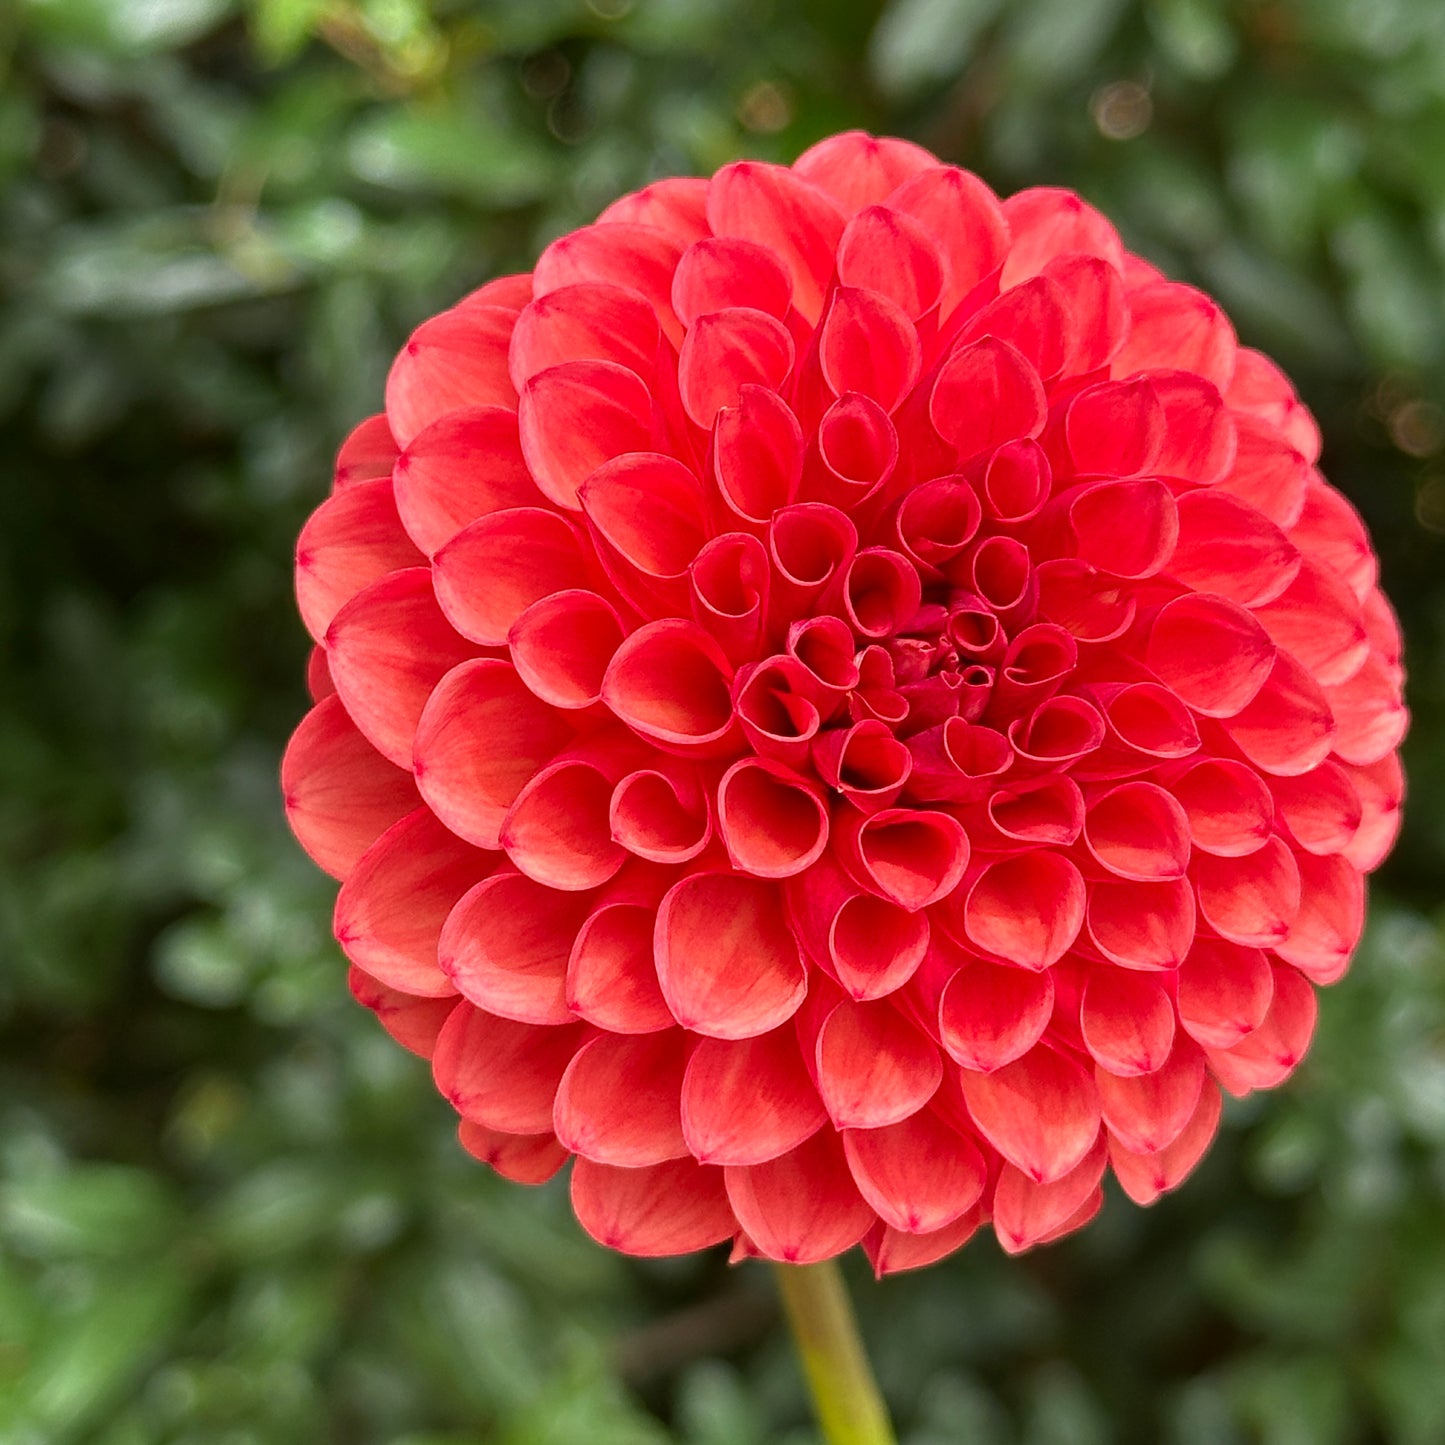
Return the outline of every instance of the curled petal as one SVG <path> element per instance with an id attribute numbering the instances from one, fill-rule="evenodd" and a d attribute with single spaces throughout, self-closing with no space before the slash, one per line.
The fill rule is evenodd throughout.
<path id="1" fill-rule="evenodd" d="M 710 1037 L 730 1039 L 751 1037 L 768 1031 L 790 1018 L 800 1005 L 807 988 L 806 972 L 776 886 L 763 880 L 719 873 L 695 873 L 684 878 L 666 894 L 659 908 L 654 943 L 659 982 L 672 1013 L 685 1028 Z"/>
<path id="2" fill-rule="evenodd" d="M 463 636 L 489 647 L 504 646 L 514 624 L 530 606 L 574 583 L 586 580 L 586 554 L 575 529 L 556 512 L 539 508 L 522 508 L 496 512 L 466 527 L 441 548 L 434 559 L 432 576 L 438 602 L 449 620 Z"/>
<path id="3" fill-rule="evenodd" d="M 1005 443 L 990 455 L 982 477 L 981 493 L 988 515 L 1002 525 L 1018 525 L 1030 520 L 1043 506 L 1049 495 L 1051 474 L 1047 457 L 1042 448 L 1030 438 Z"/>
<path id="4" fill-rule="evenodd" d="M 807 604 L 819 596 L 835 577 L 841 576 L 857 550 L 857 529 L 847 516 L 834 507 L 821 503 L 798 503 L 777 511 L 770 520 L 767 542 L 775 574 L 772 591 L 773 611 L 790 619 L 807 612 Z"/>
<path id="5" fill-rule="evenodd" d="M 842 580 L 843 611 L 855 633 L 864 638 L 884 638 L 898 631 L 916 614 L 921 598 L 921 583 L 916 569 L 907 558 L 886 548 L 868 548 L 858 553 L 849 564 Z"/>
<path id="6" fill-rule="evenodd" d="M 1042 1037 L 1054 1007 L 1055 989 L 1052 975 L 978 960 L 969 962 L 946 982 L 939 1002 L 938 1021 L 941 1042 L 950 1057 L 968 1070 L 988 1074 L 1027 1054 Z"/>
<path id="7" fill-rule="evenodd" d="M 543 597 L 520 614 L 510 628 L 507 639 L 512 663 L 524 684 L 541 701 L 553 707 L 571 711 L 591 707 L 599 701 L 607 665 L 623 641 L 624 629 L 616 608 L 597 593 L 579 589 L 563 589 Z"/>
<path id="8" fill-rule="evenodd" d="M 692 1252 L 721 1242 L 735 1232 L 737 1223 L 723 1186 L 722 1171 L 682 1158 L 649 1166 L 624 1168 L 578 1159 L 571 1178 L 571 1201 L 579 1223 L 598 1243 L 626 1254 L 644 1257 L 663 1257 Z"/>
<path id="9" fill-rule="evenodd" d="M 1160 761 L 1188 757 L 1200 748 L 1200 735 L 1189 710 L 1179 698 L 1168 689 L 1152 682 L 1140 682 L 1126 685 L 1107 702 L 1105 709 L 1106 722 L 1115 739 L 1131 752 Z"/>
<path id="10" fill-rule="evenodd" d="M 379 836 L 417 806 L 419 800 L 411 774 L 382 758 L 353 724 L 339 698 L 332 693 L 308 713 L 288 743 L 281 765 L 281 784 L 288 821 L 304 849 L 317 865 L 339 879 L 344 879 Z"/>
<path id="11" fill-rule="evenodd" d="M 1094 1083 L 1077 1064 L 1042 1043 L 1018 1059 L 988 1074 L 962 1070 L 960 1080 L 968 1111 L 984 1136 L 1006 1159 L 1036 1183 L 1049 1183 L 1064 1177 L 1084 1160 L 1098 1137 L 1101 1115 L 1099 1097 Z"/>
<path id="12" fill-rule="evenodd" d="M 426 808 L 418 808 L 385 832 L 362 857 L 338 893 L 333 923 L 334 932 L 349 960 L 385 985 L 419 996 L 440 997 L 455 994 L 456 988 L 438 961 L 438 943 L 446 918 L 459 898 L 494 868 L 498 856 L 468 846 L 450 833 Z"/>
<path id="13" fill-rule="evenodd" d="M 681 611 L 687 592 L 686 573 L 709 535 L 701 484 L 689 469 L 671 457 L 653 453 L 631 453 L 603 464 L 582 485 L 577 494 L 604 568 L 621 594 L 644 614 L 663 609 Z"/>
<path id="14" fill-rule="evenodd" d="M 1135 617 L 1137 606 L 1126 585 L 1117 578 L 1105 575 L 1090 564 L 1076 558 L 1056 558 L 1042 562 L 1036 570 L 1039 615 L 1069 630 L 1080 642 L 1106 642 L 1114 640 L 1128 630 Z"/>
<path id="15" fill-rule="evenodd" d="M 1088 891 L 1087 924 L 1089 936 L 1106 958 L 1124 967 L 1145 970 L 1165 970 L 1177 967 L 1193 942 L 1196 919 L 1194 892 L 1187 879 L 1161 882 L 1114 882 L 1093 884 Z"/>
<path id="16" fill-rule="evenodd" d="M 1084 826 L 1085 812 L 1083 797 L 1077 784 L 1070 777 L 1054 775 L 1026 781 L 1015 787 L 1000 789 L 989 798 L 986 807 L 986 816 L 997 836 L 989 839 L 989 846 L 1032 845 L 1068 846 L 1076 840 Z M 983 847 L 984 835 L 981 829 L 976 841 Z"/>
<path id="17" fill-rule="evenodd" d="M 663 619 L 644 626 L 627 638 L 609 663 L 602 685 L 602 699 L 617 717 L 640 736 L 670 750 L 708 755 L 728 752 L 734 728 L 731 689 L 733 669 L 716 641 L 695 623 L 679 619 Z"/>
<path id="18" fill-rule="evenodd" d="M 419 790 L 438 817 L 459 836 L 484 848 L 499 849 L 506 814 L 528 781 L 570 741 L 573 733 L 563 717 L 531 694 L 509 663 L 492 659 L 477 659 L 454 668 L 434 689 L 417 728 L 414 769 Z"/>
<path id="19" fill-rule="evenodd" d="M 932 1110 L 924 1109 L 901 1121 L 883 1127 L 845 1130 L 842 1137 L 848 1165 L 860 1192 L 886 1226 L 915 1235 L 933 1234 L 958 1219 L 978 1204 L 989 1175 L 981 1152 L 972 1140 L 956 1131 Z"/>
<path id="20" fill-rule="evenodd" d="M 745 522 L 764 528 L 776 512 L 796 500 L 803 469 L 804 440 L 801 428 L 791 409 L 775 392 L 763 386 L 749 383 L 741 385 L 736 404 L 721 409 L 714 424 L 713 471 L 724 503 Z"/>
<path id="21" fill-rule="evenodd" d="M 894 521 L 894 536 L 901 551 L 920 567 L 940 568 L 963 550 L 976 534 L 982 515 L 979 497 L 972 487 L 962 477 L 944 477 L 928 482 L 905 493 Z"/>
<path id="22" fill-rule="evenodd" d="M 846 798 L 863 812 L 874 812 L 892 805 L 905 785 L 912 767 L 912 754 L 880 720 L 866 719 L 846 728 L 830 728 L 813 741 L 814 764 L 823 782 Z"/>
<path id="23" fill-rule="evenodd" d="M 1230 1048 L 1262 1024 L 1273 1000 L 1274 974 L 1263 951 L 1214 939 L 1197 940 L 1180 969 L 1176 997 L 1180 1026 L 1199 1043 L 1211 1048 Z"/>
<path id="24" fill-rule="evenodd" d="M 970 855 L 969 840 L 961 825 L 947 813 L 890 808 L 863 817 L 847 811 L 837 817 L 837 835 L 841 855 L 861 882 L 885 898 L 912 912 L 923 908 L 950 894 L 963 878 Z"/>
<path id="25" fill-rule="evenodd" d="M 1206 1080 L 1192 1116 L 1176 1139 L 1163 1149 L 1152 1153 L 1140 1153 L 1129 1150 L 1112 1133 L 1108 1139 L 1109 1161 L 1123 1190 L 1137 1205 L 1152 1204 L 1161 1194 L 1177 1187 L 1197 1164 L 1212 1141 L 1222 1112 L 1222 1100 L 1218 1086 Z"/>
<path id="26" fill-rule="evenodd" d="M 1105 1124 L 1111 1134 L 1126 1148 L 1137 1153 L 1155 1153 L 1173 1143 L 1188 1124 L 1195 1111 L 1205 1083 L 1205 1059 L 1199 1048 L 1188 1037 L 1179 1037 L 1167 1060 L 1152 1072 L 1119 1076 L 1098 1065 L 1095 1076 Z"/>
<path id="27" fill-rule="evenodd" d="M 1171 996 L 1155 978 L 1145 973 L 1104 966 L 1090 972 L 1082 997 L 1080 1023 L 1083 1042 L 1096 1063 L 1111 1074 L 1123 1077 L 1152 1073 L 1161 1068 L 1169 1056 L 1175 1035 L 1175 1010 Z"/>
<path id="28" fill-rule="evenodd" d="M 573 1056 L 586 1040 L 583 1025 L 540 1028 L 493 1016 L 461 1000 L 440 1033 L 432 1062 L 437 1088 L 465 1118 L 486 1128 L 517 1134 L 551 1133 L 554 1100 L 559 1083 Z"/>
<path id="29" fill-rule="evenodd" d="M 583 759 L 563 759 L 541 770 L 526 784 L 511 805 L 500 829 L 500 842 L 514 865 L 530 878 L 552 890 L 577 891 L 598 887 L 618 872 L 626 858 L 626 850 L 613 839 L 610 821 L 613 781 L 604 770 Z"/>
<path id="30" fill-rule="evenodd" d="M 498 510 L 546 504 L 523 458 L 515 410 L 496 405 L 463 409 L 441 417 L 416 435 L 397 460 L 393 474 L 393 487 L 400 520 L 417 547 L 431 556 L 467 525 Z"/>
<path id="31" fill-rule="evenodd" d="M 763 1257 L 795 1264 L 813 1263 L 842 1253 L 862 1239 L 878 1218 L 854 1185 L 837 1132 L 824 1127 L 787 1154 L 755 1166 L 729 1166 L 725 1171 L 727 1194 L 739 1224 Z"/>
<path id="32" fill-rule="evenodd" d="M 736 710 L 743 735 L 758 753 L 778 759 L 791 766 L 802 766 L 822 723 L 814 675 L 794 656 L 776 656 L 738 672 L 736 687 Z"/>
<path id="33" fill-rule="evenodd" d="M 569 1151 L 595 1163 L 637 1168 L 687 1156 L 680 1120 L 680 1097 L 688 1050 L 686 1037 L 679 1029 L 639 1036 L 600 1035 L 589 1042 L 573 1057 L 558 1087 L 554 1105 L 554 1128 L 558 1139 Z"/>
<path id="34" fill-rule="evenodd" d="M 694 1048 L 682 1084 L 681 1107 L 682 1129 L 689 1149 L 700 1162 L 725 1165 L 753 1165 L 767 1162 L 796 1148 L 827 1122 L 827 1112 L 800 1053 L 793 1028 L 785 1027 L 745 1040 L 701 1039 Z"/>
<path id="35" fill-rule="evenodd" d="M 836 1128 L 843 1129 L 871 1129 L 897 1123 L 918 1112 L 936 1092 L 944 1074 L 938 1050 L 906 1017 L 885 1000 L 859 1002 L 844 1000 L 831 1010 L 818 1035 L 815 1050 L 818 1090 Z"/>
<path id="36" fill-rule="evenodd" d="M 991 864 L 969 890 L 963 910 L 963 929 L 969 941 L 983 951 L 1027 969 L 1043 971 L 1059 959 L 1072 945 L 1084 921 L 1086 894 L 1084 882 L 1076 867 L 1060 854 L 1041 850 L 1022 854 Z"/>
<path id="37" fill-rule="evenodd" d="M 326 633 L 327 665 L 339 696 L 357 727 L 383 756 L 400 767 L 411 767 L 414 740 L 426 701 L 445 674 L 477 650 L 451 627 L 437 603 L 429 570 L 420 566 L 390 574 L 362 591 L 341 609 Z"/>
<path id="38" fill-rule="evenodd" d="M 733 865 L 743 872 L 766 878 L 783 878 L 803 871 L 817 861 L 828 841 L 828 811 L 814 787 L 780 764 L 756 757 L 740 759 L 726 771 L 718 787 L 718 830 Z"/>
<path id="39" fill-rule="evenodd" d="M 899 456 L 899 437 L 882 406 L 868 397 L 851 391 L 832 404 L 819 422 L 816 452 L 810 456 L 802 495 L 851 509 L 877 493 L 893 471 Z"/>
<path id="40" fill-rule="evenodd" d="M 561 508 L 576 511 L 579 506 L 577 492 L 583 481 L 605 462 L 624 453 L 649 450 L 653 434 L 651 396 L 642 380 L 630 369 L 605 360 L 564 362 L 530 378 L 521 395 L 518 411 L 521 448 L 530 471 L 543 495 Z"/>
<path id="41" fill-rule="evenodd" d="M 756 536 L 734 531 L 714 538 L 701 549 L 689 570 L 691 608 L 694 619 L 716 638 L 731 662 L 740 663 L 756 657 L 764 637 L 770 586 L 770 572 L 766 550 Z"/>
<path id="42" fill-rule="evenodd" d="M 660 757 L 656 766 L 633 771 L 619 781 L 612 796 L 609 815 L 612 837 L 630 852 L 655 862 L 673 864 L 686 861 L 700 854 L 712 836 L 712 823 L 706 797 L 693 768 L 679 759 Z"/>
<path id="43" fill-rule="evenodd" d="M 386 382 L 386 416 L 398 445 L 405 449 L 424 428 L 446 414 L 466 408 L 487 405 L 514 407 L 518 398 L 508 373 L 507 352 L 517 313 L 503 308 L 484 305 L 456 308 L 429 319 L 416 329 L 394 361 Z"/>
<path id="44" fill-rule="evenodd" d="M 1063 768 L 1095 751 L 1105 737 L 1105 722 L 1099 711 L 1085 699 L 1072 696 L 1059 696 L 1043 702 L 1028 717 L 1017 719 L 1008 726 L 1007 737 L 1014 750 L 1016 764 L 1026 764 L 1033 768 Z"/>
<path id="45" fill-rule="evenodd" d="M 1208 923 L 1226 940 L 1244 945 L 1274 947 L 1286 939 L 1300 907 L 1301 890 L 1300 873 L 1296 857 L 1282 840 L 1274 836 L 1258 851 L 1244 858 L 1220 858 L 1202 854 L 1195 864 L 1194 873 L 1200 911 Z"/>

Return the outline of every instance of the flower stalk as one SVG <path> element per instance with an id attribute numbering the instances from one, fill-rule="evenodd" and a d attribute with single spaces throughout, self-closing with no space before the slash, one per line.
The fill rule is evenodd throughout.
<path id="1" fill-rule="evenodd" d="M 814 1402 L 816 1415 L 827 1445 L 895 1445 L 895 1437 L 883 1401 L 865 1353 L 841 1272 L 836 1259 L 810 1265 L 779 1264 L 775 1267 L 784 1306 Z"/>

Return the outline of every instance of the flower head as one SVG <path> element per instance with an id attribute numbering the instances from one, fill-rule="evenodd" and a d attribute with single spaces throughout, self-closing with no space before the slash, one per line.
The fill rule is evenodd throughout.
<path id="1" fill-rule="evenodd" d="M 1211 1142 L 1223 1088 L 1240 1094 L 1283 1081 L 1308 1048 L 1319 986 L 1343 973 L 1362 926 L 1365 877 L 1392 845 L 1402 792 L 1400 639 L 1361 520 L 1316 469 L 1317 427 L 1278 369 L 1238 342 L 1218 305 L 1126 252 L 1108 221 L 1071 192 L 1037 188 L 1000 202 L 981 181 L 904 142 L 848 134 L 820 143 L 789 168 L 751 162 L 647 187 L 546 249 L 532 274 L 495 280 L 417 329 L 391 368 L 384 412 L 356 428 L 297 550 L 299 606 L 314 639 L 314 708 L 295 733 L 282 770 L 289 818 L 304 847 L 342 882 L 334 923 L 356 994 L 402 1044 L 429 1057 L 469 1149 L 509 1178 L 537 1183 L 575 1154 L 571 1197 L 584 1228 L 618 1250 L 666 1255 L 732 1239 L 738 1252 L 809 1262 L 863 1243 L 880 1272 L 933 1261 L 988 1221 L 1011 1252 L 1074 1230 L 1097 1210 L 1106 1168 L 1140 1204 L 1179 1184 Z"/>

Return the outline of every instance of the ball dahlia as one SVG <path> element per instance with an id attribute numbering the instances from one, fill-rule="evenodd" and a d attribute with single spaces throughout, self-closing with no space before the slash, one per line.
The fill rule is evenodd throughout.
<path id="1" fill-rule="evenodd" d="M 1344 972 L 1363 923 L 1365 879 L 1393 843 L 1403 785 L 1396 749 L 1406 728 L 1399 635 L 1361 519 L 1317 471 L 1317 426 L 1273 363 L 1238 343 L 1219 306 L 1125 251 L 1109 221 L 1068 190 L 1032 189 L 1000 202 L 982 181 L 910 144 L 853 133 L 823 141 L 789 168 L 753 162 L 646 187 L 545 249 L 533 273 L 494 280 L 414 331 L 390 370 L 385 408 L 341 447 L 333 489 L 301 533 L 296 572 L 316 698 L 282 765 L 287 811 L 303 847 L 342 882 L 334 922 L 356 995 L 403 1045 L 429 1058 L 469 1150 L 512 1180 L 542 1182 L 574 1157 L 570 1193 L 583 1228 L 617 1250 L 661 1256 L 732 1240 L 738 1253 L 806 1263 L 863 1245 L 880 1273 L 934 1261 L 987 1223 L 1012 1252 L 1075 1230 L 1098 1210 L 1106 1169 L 1139 1204 L 1180 1183 L 1212 1140 L 1222 1095 L 1278 1085 L 1308 1048 L 1320 986 Z"/>

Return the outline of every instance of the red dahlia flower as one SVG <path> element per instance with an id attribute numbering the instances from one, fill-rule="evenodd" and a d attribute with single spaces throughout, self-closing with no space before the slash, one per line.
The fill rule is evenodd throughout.
<path id="1" fill-rule="evenodd" d="M 356 994 L 402 1044 L 430 1058 L 467 1148 L 511 1179 L 538 1183 L 574 1155 L 571 1194 L 581 1224 L 607 1246 L 660 1256 L 732 1239 L 738 1252 L 806 1263 L 863 1244 L 879 1272 L 921 1265 L 952 1251 L 985 1221 L 1012 1252 L 1076 1229 L 1098 1210 L 1105 1169 L 1141 1204 L 1181 1182 L 1215 1133 L 1221 1095 L 1278 1085 L 1308 1048 L 1319 986 L 1340 977 L 1362 929 L 1365 877 L 1392 845 L 1403 787 L 1396 749 L 1406 728 L 1399 635 L 1361 519 L 1317 471 L 1318 429 L 1278 369 L 1237 341 L 1218 305 L 1125 251 L 1112 225 L 1070 191 L 1036 188 L 1001 203 L 983 182 L 908 143 L 849 134 L 822 142 L 790 168 L 752 162 L 644 188 L 545 250 L 533 273 L 493 281 L 417 329 L 391 368 L 384 411 L 354 431 L 296 553 L 300 610 L 315 639 L 314 708 L 295 733 L 282 768 L 291 826 L 314 860 L 343 881 L 334 919 Z"/>

